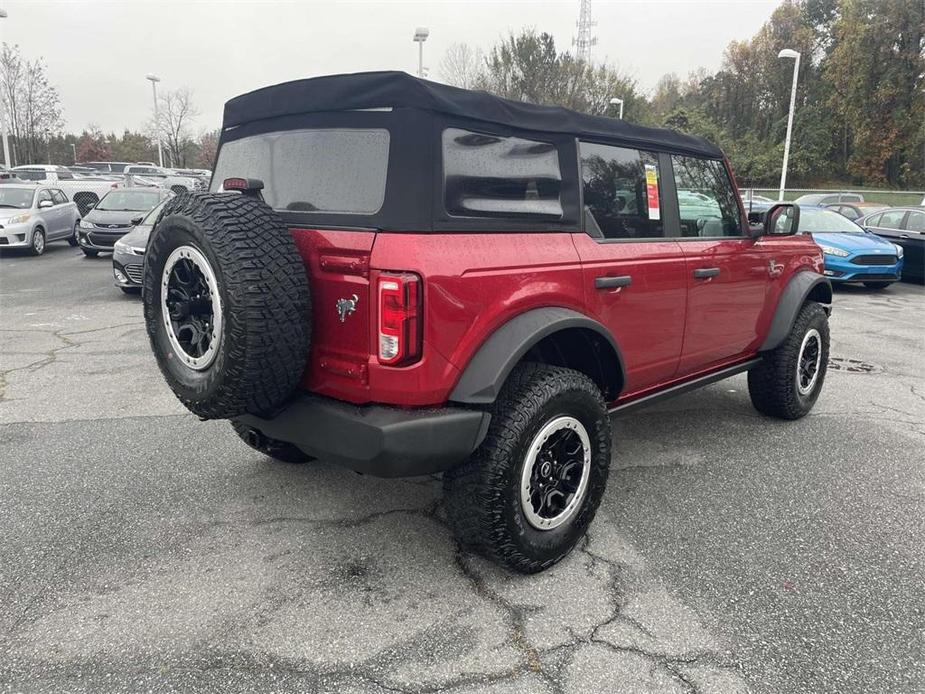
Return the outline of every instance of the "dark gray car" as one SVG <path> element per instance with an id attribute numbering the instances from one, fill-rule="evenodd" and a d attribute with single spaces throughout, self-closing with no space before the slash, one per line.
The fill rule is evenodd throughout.
<path id="1" fill-rule="evenodd" d="M 173 195 L 171 191 L 151 188 L 127 189 L 115 189 L 108 193 L 84 216 L 79 225 L 78 242 L 86 256 L 95 256 L 100 252 L 109 252 L 113 250 L 115 243 L 131 230 L 150 210 Z"/>
<path id="2" fill-rule="evenodd" d="M 166 200 L 165 200 L 147 214 L 132 230 L 116 242 L 112 252 L 112 275 L 116 286 L 127 294 L 138 294 L 141 290 L 141 283 L 145 267 L 145 250 L 148 245 L 148 239 Z"/>
<path id="3" fill-rule="evenodd" d="M 112 257 L 114 282 L 123 292 L 130 294 L 136 294 L 140 292 L 143 277 L 144 257 L 149 235 L 166 201 L 166 199 L 149 211 L 145 217 L 128 233 L 115 243 Z"/>

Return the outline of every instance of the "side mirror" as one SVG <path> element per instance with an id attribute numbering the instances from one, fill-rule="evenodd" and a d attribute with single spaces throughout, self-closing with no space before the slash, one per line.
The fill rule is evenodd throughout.
<path id="1" fill-rule="evenodd" d="M 142 222 L 143 218 L 139 216 L 131 219 L 130 222 L 133 226 L 136 226 Z"/>
<path id="2" fill-rule="evenodd" d="M 781 235 L 783 236 L 794 235 L 798 233 L 799 225 L 800 211 L 799 206 L 793 203 L 776 203 L 768 209 L 764 216 L 762 228 L 762 235 Z"/>
<path id="3" fill-rule="evenodd" d="M 55 204 L 50 200 L 43 200 L 38 203 L 38 209 L 44 209 L 52 207 Z"/>

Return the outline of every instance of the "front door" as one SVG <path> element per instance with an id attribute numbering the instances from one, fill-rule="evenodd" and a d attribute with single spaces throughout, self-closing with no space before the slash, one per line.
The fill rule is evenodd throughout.
<path id="1" fill-rule="evenodd" d="M 677 197 L 681 231 L 680 243 L 686 260 L 686 280 L 688 288 L 688 306 L 683 348 L 678 373 L 685 376 L 720 365 L 756 349 L 760 340 L 760 326 L 766 319 L 765 310 L 776 291 L 775 277 L 782 277 L 785 266 L 784 258 L 774 258 L 774 244 L 748 238 L 730 175 L 722 161 L 689 156 L 671 155 Z"/>
<path id="2" fill-rule="evenodd" d="M 674 378 L 682 346 L 687 288 L 685 259 L 678 242 L 673 237 L 664 207 L 658 156 L 651 152 L 581 141 L 579 145 L 582 177 L 585 233 L 573 235 L 581 262 L 586 304 L 589 313 L 609 329 L 620 347 L 626 371 L 623 398 Z"/>

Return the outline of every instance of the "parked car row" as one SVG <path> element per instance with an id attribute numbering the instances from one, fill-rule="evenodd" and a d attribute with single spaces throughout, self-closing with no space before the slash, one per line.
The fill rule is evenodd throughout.
<path id="1" fill-rule="evenodd" d="M 862 283 L 869 288 L 882 289 L 901 279 L 921 282 L 925 280 L 925 207 L 891 208 L 874 207 L 875 211 L 853 221 L 838 209 L 838 205 L 800 205 L 798 233 L 811 235 L 824 252 L 824 273 L 831 281 L 839 283 Z"/>

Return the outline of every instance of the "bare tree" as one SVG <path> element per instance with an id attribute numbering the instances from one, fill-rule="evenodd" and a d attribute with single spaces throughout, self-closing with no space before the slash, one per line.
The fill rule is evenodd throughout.
<path id="1" fill-rule="evenodd" d="M 454 43 L 446 51 L 438 66 L 438 70 L 442 79 L 451 85 L 468 89 L 480 87 L 482 82 L 485 68 L 485 57 L 481 50 L 462 43 Z"/>
<path id="2" fill-rule="evenodd" d="M 201 134 L 197 144 L 198 150 L 195 164 L 202 168 L 211 169 L 214 163 L 217 152 L 220 130 L 216 129 L 217 130 L 207 131 Z"/>
<path id="3" fill-rule="evenodd" d="M 159 122 L 154 125 L 160 136 L 166 150 L 167 156 L 172 166 L 186 166 L 188 157 L 195 148 L 195 144 L 192 139 L 191 130 L 192 123 L 199 113 L 193 102 L 192 92 L 186 87 L 167 92 L 159 98 Z"/>
<path id="4" fill-rule="evenodd" d="M 63 126 L 60 98 L 56 88 L 48 82 L 44 60 L 27 61 L 22 57 L 19 47 L 4 44 L 0 56 L 0 105 L 20 159 L 23 163 L 33 163 L 42 160 L 47 151 L 50 134 L 59 132 Z"/>

